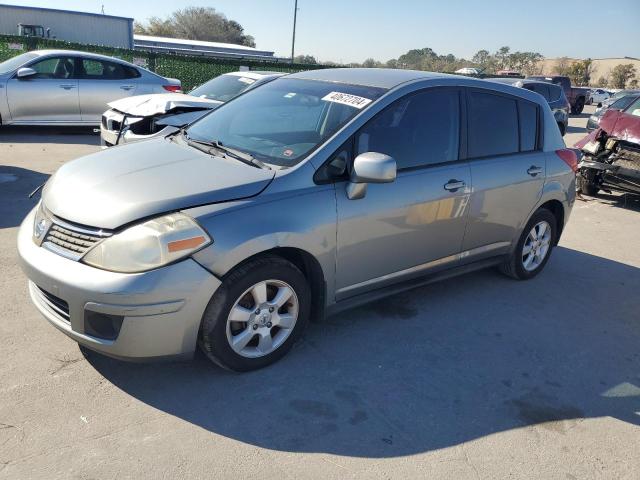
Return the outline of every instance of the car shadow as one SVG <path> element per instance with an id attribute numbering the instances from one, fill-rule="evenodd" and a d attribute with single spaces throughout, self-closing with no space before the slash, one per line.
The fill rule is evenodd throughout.
<path id="1" fill-rule="evenodd" d="M 404 456 L 452 446 L 481 437 L 530 425 L 561 435 L 587 418 L 610 416 L 640 426 L 639 406 L 640 326 L 637 286 L 640 282 L 640 269 L 560 246 L 542 274 L 528 282 L 515 282 L 490 269 L 406 292 L 330 318 L 321 324 L 312 324 L 302 339 L 282 361 L 268 368 L 245 374 L 232 374 L 211 364 L 199 353 L 191 363 L 128 364 L 85 351 L 88 362 L 109 381 L 141 402 L 216 434 L 260 447 L 288 452 L 323 452 L 339 455 L 378 458 Z M 600 295 L 602 281 L 612 286 L 606 297 Z"/>
<path id="2" fill-rule="evenodd" d="M 578 195 L 580 200 L 586 202 L 590 202 L 594 201 L 616 207 L 631 210 L 636 212 L 640 212 L 640 195 L 637 195 L 626 193 L 621 194 L 617 193 L 608 194 L 601 191 L 595 196 L 587 196 L 583 194 Z"/>
<path id="3" fill-rule="evenodd" d="M 48 179 L 50 175 L 35 171 L 18 167 L 0 165 L 0 229 L 15 227 L 19 225 L 27 214 L 36 204 L 40 197 L 40 192 L 36 193 L 31 199 L 27 196 Z"/>
<path id="4" fill-rule="evenodd" d="M 9 125 L 0 127 L 0 142 L 5 143 L 45 143 L 62 144 L 85 145 L 100 145 L 100 135 L 93 132 L 94 127 L 36 126 L 38 127 L 26 126 L 16 126 Z"/>
<path id="5" fill-rule="evenodd" d="M 566 131 L 566 133 L 584 133 L 585 135 L 588 133 L 585 127 L 567 126 Z"/>
<path id="6" fill-rule="evenodd" d="M 571 113 L 570 116 L 570 118 L 588 118 L 593 114 L 590 112 L 584 112 L 583 110 L 583 112 L 579 114 L 575 114 Z"/>

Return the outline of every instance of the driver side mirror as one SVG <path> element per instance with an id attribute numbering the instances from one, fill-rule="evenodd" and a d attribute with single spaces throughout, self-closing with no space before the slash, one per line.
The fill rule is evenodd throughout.
<path id="1" fill-rule="evenodd" d="M 347 197 L 352 200 L 365 198 L 368 183 L 389 183 L 395 181 L 396 177 L 396 161 L 388 155 L 376 152 L 366 152 L 357 156 L 354 161 L 349 181 L 346 188 Z"/>
<path id="2" fill-rule="evenodd" d="M 37 74 L 37 73 L 34 69 L 26 67 L 24 67 L 17 70 L 17 74 L 16 75 L 18 79 L 25 79 L 33 76 Z"/>

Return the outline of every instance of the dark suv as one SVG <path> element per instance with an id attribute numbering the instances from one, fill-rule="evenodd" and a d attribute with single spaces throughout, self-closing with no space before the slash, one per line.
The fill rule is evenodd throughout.
<path id="1" fill-rule="evenodd" d="M 568 124 L 568 120 L 571 107 L 566 97 L 562 88 L 558 85 L 546 82 L 531 80 L 525 80 L 513 78 L 495 78 L 488 80 L 523 88 L 537 93 L 543 96 L 552 110 L 562 136 L 565 135 Z"/>

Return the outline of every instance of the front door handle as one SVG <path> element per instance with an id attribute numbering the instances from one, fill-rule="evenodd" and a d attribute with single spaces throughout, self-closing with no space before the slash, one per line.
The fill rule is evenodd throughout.
<path id="1" fill-rule="evenodd" d="M 542 168 L 534 165 L 531 165 L 528 170 L 527 168 L 527 173 L 532 176 L 534 177 L 539 174 L 542 173 Z"/>
<path id="2" fill-rule="evenodd" d="M 461 188 L 465 187 L 465 182 L 459 180 L 451 179 L 444 185 L 444 189 L 448 191 L 454 192 Z"/>
<path id="3" fill-rule="evenodd" d="M 68 90 L 74 88 L 75 88 L 76 85 L 74 84 L 62 84 L 58 86 L 63 89 Z"/>
<path id="4" fill-rule="evenodd" d="M 134 88 L 136 86 L 132 85 L 124 85 L 119 87 L 122 89 L 125 90 L 130 90 Z"/>

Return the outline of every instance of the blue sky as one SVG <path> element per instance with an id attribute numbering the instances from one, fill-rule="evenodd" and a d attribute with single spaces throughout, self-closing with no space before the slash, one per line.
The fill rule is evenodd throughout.
<path id="1" fill-rule="evenodd" d="M 581 58 L 625 57 L 640 57 L 640 0 L 613 0 L 609 2 L 582 0 L 533 0 L 517 1 L 493 0 L 299 0 L 298 27 L 296 53 L 312 54 L 320 60 L 361 61 L 369 57 L 384 61 L 398 56 L 413 48 L 430 47 L 440 54 L 450 53 L 469 59 L 479 48 L 494 51 L 505 44 L 513 50 L 537 51 L 548 57 L 566 56 Z M 254 36 L 259 48 L 271 50 L 282 56 L 290 55 L 293 0 L 196 0 L 192 3 L 163 0 L 26 0 L 20 1 L 0 0 L 0 3 L 99 12 L 103 4 L 107 14 L 129 16 L 141 22 L 152 15 L 164 17 L 174 10 L 188 5 L 211 6 L 243 25 L 246 32 Z"/>

